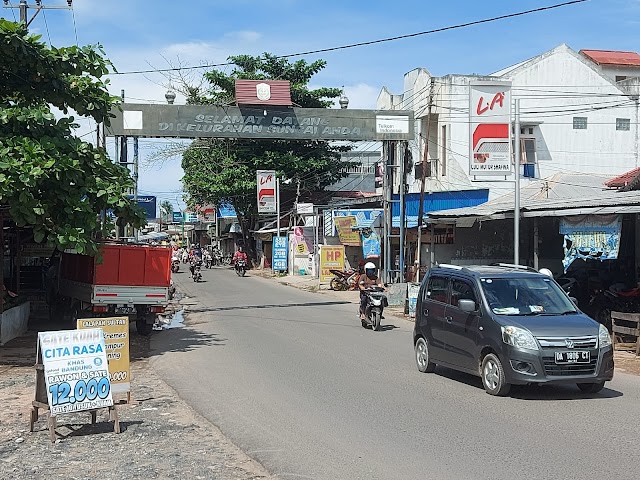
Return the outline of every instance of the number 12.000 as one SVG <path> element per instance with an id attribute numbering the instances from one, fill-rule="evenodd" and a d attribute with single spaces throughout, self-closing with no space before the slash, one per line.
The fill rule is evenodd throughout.
<path id="1" fill-rule="evenodd" d="M 75 385 L 72 393 L 71 389 L 71 385 L 67 382 L 51 385 L 49 389 L 52 395 L 52 406 L 60 405 L 70 403 L 81 402 L 87 400 L 93 401 L 97 398 L 104 399 L 108 397 L 110 389 L 110 384 L 108 378 L 104 377 L 99 379 L 93 378 L 87 382 L 83 380 L 78 380 Z"/>

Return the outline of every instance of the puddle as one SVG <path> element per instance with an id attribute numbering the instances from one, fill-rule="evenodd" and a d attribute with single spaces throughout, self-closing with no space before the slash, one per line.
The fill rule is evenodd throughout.
<path id="1" fill-rule="evenodd" d="M 160 330 L 164 330 L 184 327 L 184 310 L 180 310 L 175 313 L 170 319 L 169 323 L 163 323 L 154 327 L 155 329 Z"/>

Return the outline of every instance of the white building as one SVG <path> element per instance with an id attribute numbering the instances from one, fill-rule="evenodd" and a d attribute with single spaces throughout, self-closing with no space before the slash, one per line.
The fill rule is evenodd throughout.
<path id="1" fill-rule="evenodd" d="M 586 50 L 579 53 L 563 44 L 552 50 L 487 76 L 469 75 L 449 75 L 433 78 L 427 69 L 419 68 L 404 74 L 404 94 L 394 95 L 384 87 L 378 97 L 377 108 L 382 110 L 407 109 L 415 111 L 416 139 L 409 143 L 415 167 L 408 172 L 409 192 L 420 192 L 421 160 L 427 156 L 427 177 L 425 191 L 456 191 L 489 187 L 489 199 L 513 191 L 513 176 L 472 177 L 469 173 L 470 151 L 469 83 L 475 81 L 511 81 L 511 100 L 521 99 L 521 138 L 522 158 L 521 173 L 531 180 L 550 177 L 559 172 L 617 175 L 640 165 L 639 152 L 640 145 L 638 88 L 640 71 L 640 56 L 634 53 Z M 432 98 L 430 119 L 428 114 L 430 97 Z M 429 139 L 428 150 L 425 154 L 427 135 Z M 523 187 L 528 183 L 525 177 Z"/>

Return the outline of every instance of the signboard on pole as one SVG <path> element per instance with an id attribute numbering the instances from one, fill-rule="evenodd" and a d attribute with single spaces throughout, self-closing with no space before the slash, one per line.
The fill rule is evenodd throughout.
<path id="1" fill-rule="evenodd" d="M 138 195 L 137 199 L 137 203 L 139 207 L 143 209 L 145 213 L 145 218 L 148 220 L 153 220 L 157 218 L 157 196 L 142 195 Z M 134 200 L 134 195 L 128 195 L 129 200 Z"/>
<path id="2" fill-rule="evenodd" d="M 506 175 L 512 173 L 511 142 L 511 83 L 495 81 L 470 82 L 470 176 L 494 176 Z"/>
<path id="3" fill-rule="evenodd" d="M 77 329 L 97 328 L 101 328 L 104 333 L 109 375 L 112 391 L 112 393 L 125 393 L 130 391 L 130 362 L 129 319 L 126 315 L 122 317 L 98 318 L 77 319 Z"/>
<path id="4" fill-rule="evenodd" d="M 275 171 L 271 170 L 257 170 L 257 189 L 258 211 L 259 214 L 270 213 L 277 213 L 276 196 L 276 178 Z"/>
<path id="5" fill-rule="evenodd" d="M 172 219 L 173 223 L 182 223 L 183 221 L 183 216 L 182 212 L 172 212 Z"/>
<path id="6" fill-rule="evenodd" d="M 103 330 L 99 328 L 90 329 L 43 332 L 38 333 L 38 358 L 42 357 L 48 402 L 51 416 L 59 414 L 102 408 L 113 406 L 113 402 L 107 362 L 106 348 Z"/>
<path id="7" fill-rule="evenodd" d="M 313 215 L 314 213 L 314 204 L 312 203 L 297 203 L 296 206 L 296 213 L 300 215 Z"/>
<path id="8" fill-rule="evenodd" d="M 358 227 L 358 222 L 356 216 L 341 216 L 333 218 L 337 229 L 341 244 L 351 246 L 361 246 L 361 241 L 359 230 L 353 230 Z"/>
<path id="9" fill-rule="evenodd" d="M 275 271 L 286 271 L 288 267 L 287 263 L 288 257 L 288 236 L 273 236 L 272 263 L 272 269 Z"/>
<path id="10" fill-rule="evenodd" d="M 343 245 L 338 246 L 322 245 L 320 247 L 320 283 L 329 283 L 334 276 L 330 271 L 332 269 L 344 270 L 345 249 Z"/>

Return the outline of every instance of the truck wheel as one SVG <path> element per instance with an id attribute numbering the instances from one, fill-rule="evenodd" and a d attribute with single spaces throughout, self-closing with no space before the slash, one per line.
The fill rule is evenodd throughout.
<path id="1" fill-rule="evenodd" d="M 150 335 L 153 329 L 153 324 L 147 323 L 147 322 L 146 318 L 142 317 L 143 318 L 137 318 L 136 321 L 136 329 L 138 333 L 139 334 L 145 336 Z"/>

